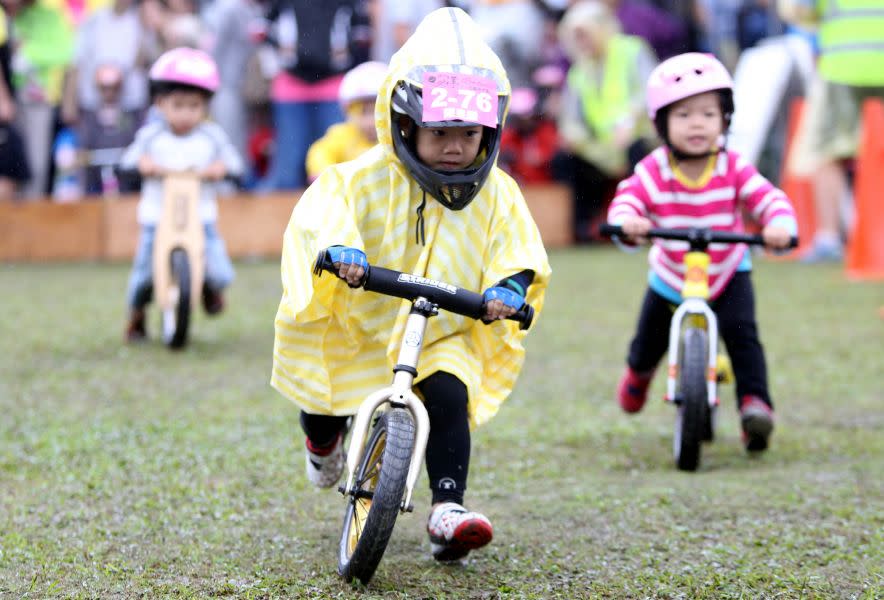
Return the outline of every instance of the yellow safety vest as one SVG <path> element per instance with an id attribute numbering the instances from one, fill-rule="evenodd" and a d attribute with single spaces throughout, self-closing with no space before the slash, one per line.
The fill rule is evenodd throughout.
<path id="1" fill-rule="evenodd" d="M 587 71 L 586 66 L 579 63 L 572 66 L 568 74 L 568 84 L 581 96 L 584 116 L 596 136 L 602 141 L 607 141 L 611 137 L 614 125 L 629 113 L 631 104 L 629 79 L 642 47 L 642 40 L 634 36 L 624 35 L 615 35 L 610 41 L 604 65 L 601 86 L 598 86 Z"/>
<path id="2" fill-rule="evenodd" d="M 827 80 L 848 85 L 866 87 L 884 86 L 884 0 L 824 0 L 820 3 L 822 19 L 819 30 L 820 57 L 819 71 Z"/>

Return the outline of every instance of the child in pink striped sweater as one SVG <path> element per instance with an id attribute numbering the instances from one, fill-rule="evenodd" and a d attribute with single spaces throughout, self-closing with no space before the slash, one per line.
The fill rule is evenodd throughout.
<path id="1" fill-rule="evenodd" d="M 692 228 L 699 227 L 738 232 L 744 229 L 742 216 L 744 209 L 761 224 L 766 247 L 784 250 L 797 229 L 794 211 L 787 197 L 738 154 L 725 148 L 725 136 L 733 110 L 732 79 L 723 65 L 709 54 L 687 53 L 665 60 L 650 74 L 647 90 L 648 112 L 664 144 L 640 161 L 631 177 L 621 182 L 608 211 L 608 222 L 621 225 L 630 242 L 641 241 L 652 227 Z M 746 450 L 765 451 L 773 425 L 773 407 L 768 391 L 765 357 L 756 325 L 753 286 L 750 278 L 751 258 L 746 245 L 711 245 L 710 300 L 735 373 L 738 405 Z M 649 285 L 628 354 L 626 369 L 617 388 L 618 401 L 625 412 L 635 413 L 642 409 L 655 368 L 667 350 L 671 305 L 680 303 L 684 276 L 682 260 L 686 244 L 656 240 L 649 254 Z"/>

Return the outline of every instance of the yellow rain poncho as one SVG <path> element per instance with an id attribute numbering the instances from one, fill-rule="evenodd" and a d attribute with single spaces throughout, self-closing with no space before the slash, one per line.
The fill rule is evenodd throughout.
<path id="1" fill-rule="evenodd" d="M 441 280 L 479 293 L 503 279 L 526 269 L 536 273 L 526 298 L 539 316 L 551 270 L 540 236 L 516 182 L 495 166 L 473 201 L 460 211 L 448 210 L 427 193 L 424 214 L 425 245 L 416 240 L 417 211 L 425 194 L 393 151 L 389 102 L 395 84 L 415 65 L 448 65 L 465 64 L 493 70 L 505 83 L 508 79 L 498 58 L 481 39 L 473 21 L 460 9 L 440 9 L 428 15 L 392 61 L 375 107 L 379 144 L 352 161 L 329 167 L 301 196 L 284 235 L 282 266 L 283 293 L 276 318 L 272 386 L 310 414 L 353 415 L 366 395 L 389 384 L 410 307 L 410 302 L 349 287 L 332 274 L 313 275 L 313 263 L 319 251 L 335 244 L 363 249 L 370 264 Z M 442 311 L 428 322 L 418 380 L 441 370 L 457 376 L 467 386 L 471 427 L 491 419 L 511 391 L 524 361 L 523 333 L 514 321 L 498 321 L 490 324 Z"/>

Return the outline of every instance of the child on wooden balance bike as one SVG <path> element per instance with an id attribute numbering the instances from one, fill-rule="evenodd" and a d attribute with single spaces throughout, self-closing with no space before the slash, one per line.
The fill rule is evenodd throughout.
<path id="1" fill-rule="evenodd" d="M 489 421 L 511 391 L 525 358 L 518 324 L 504 319 L 528 302 L 539 312 L 551 270 L 540 236 L 517 184 L 495 165 L 510 94 L 510 83 L 499 59 L 483 41 L 474 21 L 460 8 L 443 8 L 430 13 L 394 57 L 376 102 L 375 118 L 379 143 L 357 159 L 327 168 L 299 199 L 285 234 L 282 262 L 283 295 L 278 310 L 271 385 L 301 408 L 300 422 L 306 436 L 307 477 L 318 487 L 333 487 L 344 470 L 344 440 L 348 420 L 366 396 L 388 384 L 412 304 L 392 297 L 347 288 L 360 286 L 369 264 L 485 292 L 487 324 L 441 310 L 426 329 L 416 386 L 429 414 L 430 429 L 425 458 L 433 498 L 427 528 L 436 560 L 457 560 L 492 540 L 492 525 L 486 517 L 463 506 L 469 468 L 471 428 Z M 314 259 L 326 249 L 338 271 L 339 279 L 313 276 Z"/>
<path id="2" fill-rule="evenodd" d="M 797 233 L 795 214 L 788 198 L 734 151 L 725 149 L 726 134 L 734 108 L 731 77 L 724 66 L 710 54 L 688 53 L 668 59 L 654 69 L 647 84 L 648 113 L 664 143 L 636 165 L 635 174 L 621 182 L 608 211 L 608 222 L 620 226 L 631 242 L 643 239 L 653 227 L 688 229 L 710 228 L 716 231 L 744 232 L 742 212 L 745 208 L 762 226 L 763 243 L 771 249 L 787 249 Z M 710 245 L 709 298 L 733 366 L 744 445 L 749 452 L 767 449 L 775 415 L 769 393 L 765 359 L 756 324 L 754 291 L 750 277 L 751 259 L 745 243 Z M 668 348 L 668 330 L 673 313 L 671 306 L 680 304 L 686 274 L 683 259 L 688 243 L 655 239 L 649 255 L 649 284 L 640 313 L 637 330 L 629 348 L 626 369 L 617 388 L 617 398 L 623 410 L 632 414 L 642 409 L 656 366 Z"/>
<path id="3" fill-rule="evenodd" d="M 157 225 L 162 215 L 164 178 L 170 174 L 191 173 L 200 179 L 198 212 L 204 228 L 205 281 L 201 291 L 204 309 L 211 315 L 219 313 L 224 307 L 222 292 L 234 279 L 234 270 L 223 241 L 216 230 L 217 208 L 215 182 L 229 176 L 240 176 L 243 172 L 243 162 L 224 131 L 216 124 L 207 121 L 209 101 L 220 84 L 217 67 L 211 56 L 201 51 L 183 47 L 170 50 L 157 59 L 149 74 L 152 95 L 162 118 L 148 122 L 139 130 L 133 143 L 125 152 L 120 162 L 120 168 L 126 170 L 137 169 L 144 179 L 136 216 L 140 225 L 140 235 L 127 290 L 129 312 L 126 339 L 132 343 L 146 338 L 145 307 L 153 296 L 153 272 L 152 259 Z"/>

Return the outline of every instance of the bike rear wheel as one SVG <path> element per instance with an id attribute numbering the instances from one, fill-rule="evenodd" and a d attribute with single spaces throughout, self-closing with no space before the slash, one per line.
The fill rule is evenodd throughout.
<path id="1" fill-rule="evenodd" d="M 164 341 L 169 348 L 177 349 L 186 345 L 191 313 L 191 297 L 192 293 L 191 284 L 191 269 L 187 252 L 181 248 L 175 248 L 170 256 L 171 279 L 172 285 L 170 306 L 164 309 L 162 327 Z"/>
<path id="2" fill-rule="evenodd" d="M 705 330 L 694 327 L 688 327 L 683 334 L 680 373 L 680 392 L 673 447 L 676 464 L 680 470 L 695 471 L 700 463 L 702 441 L 709 436 L 711 426 L 706 375 L 707 371 L 708 336 Z"/>
<path id="3" fill-rule="evenodd" d="M 382 557 L 390 538 L 400 509 L 415 438 L 415 426 L 413 417 L 409 411 L 403 408 L 393 408 L 381 414 L 372 430 L 356 472 L 354 491 L 348 496 L 339 548 L 338 572 L 345 580 L 351 581 L 356 577 L 365 584 L 371 579 Z"/>

